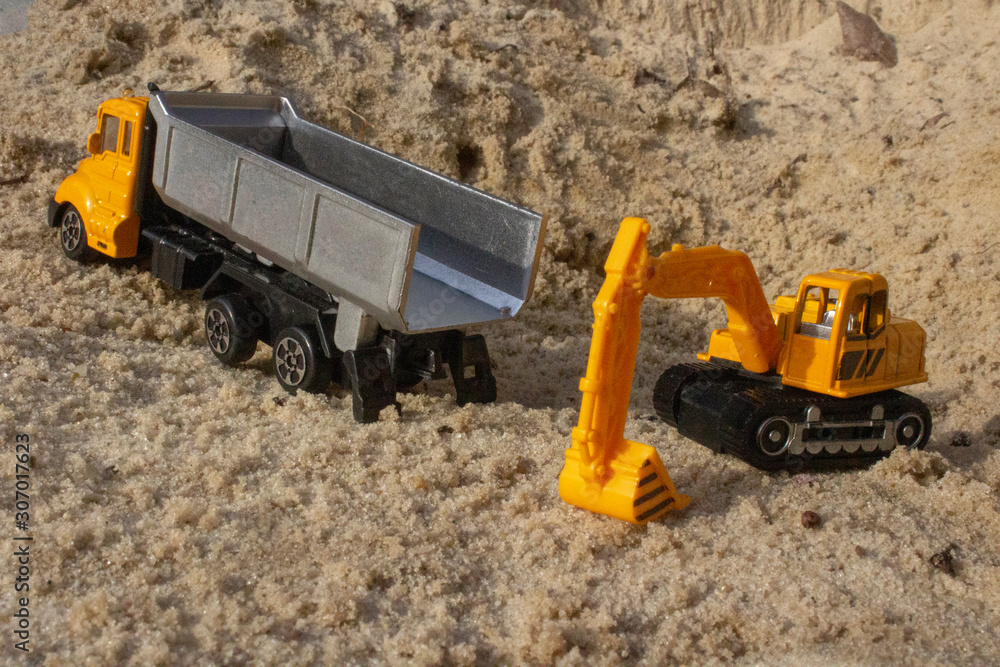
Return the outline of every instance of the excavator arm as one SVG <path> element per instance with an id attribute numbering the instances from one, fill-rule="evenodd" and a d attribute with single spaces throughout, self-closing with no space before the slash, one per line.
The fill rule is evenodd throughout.
<path id="1" fill-rule="evenodd" d="M 782 343 L 753 267 L 745 254 L 711 246 L 688 250 L 679 245 L 659 257 L 650 257 L 645 244 L 650 225 L 641 218 L 624 219 L 605 266 L 606 280 L 594 303 L 595 321 L 586 375 L 581 381 L 582 400 L 579 423 L 572 433 L 572 445 L 566 452 L 566 460 L 559 482 L 560 495 L 567 503 L 639 524 L 658 518 L 670 509 L 682 509 L 690 500 L 677 492 L 654 447 L 623 439 L 640 335 L 640 307 L 647 293 L 663 298 L 720 297 L 726 303 L 730 329 L 744 367 L 757 373 L 775 369 Z"/>

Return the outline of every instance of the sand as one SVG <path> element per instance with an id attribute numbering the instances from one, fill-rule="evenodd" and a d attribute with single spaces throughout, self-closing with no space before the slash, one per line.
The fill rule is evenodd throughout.
<path id="1" fill-rule="evenodd" d="M 851 2 L 895 38 L 899 64 L 891 68 L 843 54 L 835 2 L 773 0 L 469 2 L 36 0 L 25 31 L 0 36 L 0 425 L 6 553 L 13 551 L 14 435 L 30 433 L 32 450 L 31 665 L 301 664 L 996 664 L 1000 650 L 1000 357 L 998 343 L 1000 191 L 1000 7 L 990 0 Z M 64 258 L 44 219 L 48 199 L 82 156 L 98 103 L 149 81 L 168 89 L 279 93 L 293 98 L 308 118 L 349 134 L 364 128 L 367 142 L 549 215 L 549 227 L 534 299 L 515 321 L 485 327 L 500 389 L 497 404 L 457 407 L 448 382 L 424 383 L 401 397 L 402 413 L 366 427 L 352 422 L 349 394 L 335 385 L 325 395 L 288 397 L 273 378 L 266 346 L 239 371 L 220 366 L 206 347 L 198 296 L 171 290 L 127 261 L 78 265 Z M 870 469 L 838 474 L 766 474 L 682 438 L 652 415 L 651 388 L 665 366 L 692 358 L 726 317 L 720 302 L 648 302 L 626 436 L 654 446 L 690 507 L 640 528 L 562 504 L 555 484 L 576 418 L 600 270 L 622 216 L 649 218 L 652 248 L 717 243 L 749 253 L 768 296 L 792 292 L 805 273 L 840 266 L 881 272 L 889 278 L 891 310 L 926 328 L 928 383 L 911 388 L 932 410 L 935 431 L 925 451 L 899 451 Z M 13 648 L 13 559 L 6 556 L 3 590 L 4 661 L 25 658 Z M 819 514 L 819 526 L 802 526 L 805 510 Z"/>

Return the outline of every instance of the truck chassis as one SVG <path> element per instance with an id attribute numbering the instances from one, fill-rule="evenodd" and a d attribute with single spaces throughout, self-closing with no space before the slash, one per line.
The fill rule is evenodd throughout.
<path id="1" fill-rule="evenodd" d="M 178 289 L 199 289 L 206 302 L 205 326 L 209 347 L 220 361 L 234 367 L 252 357 L 259 341 L 271 346 L 276 376 L 287 391 L 323 392 L 332 380 L 352 390 L 354 418 L 360 422 L 375 422 L 381 409 L 396 404 L 396 392 L 426 380 L 444 378 L 446 364 L 453 379 L 458 404 L 493 402 L 496 398 L 496 385 L 484 337 L 455 330 L 408 334 L 380 329 L 373 345 L 342 352 L 333 343 L 338 309 L 338 300 L 293 273 L 263 263 L 249 252 L 191 220 L 143 230 L 143 238 L 150 244 L 151 274 Z"/>

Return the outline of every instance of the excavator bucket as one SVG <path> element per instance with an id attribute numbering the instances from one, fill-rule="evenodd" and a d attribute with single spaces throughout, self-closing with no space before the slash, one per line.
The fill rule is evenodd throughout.
<path id="1" fill-rule="evenodd" d="M 688 505 L 690 498 L 677 492 L 654 447 L 631 441 L 624 440 L 618 454 L 609 463 L 603 483 L 598 480 L 588 481 L 581 471 L 580 453 L 572 448 L 566 451 L 566 462 L 559 481 L 560 495 L 565 502 L 585 509 L 638 524 L 643 524 L 660 517 L 671 509 L 682 509 Z"/>
<path id="2" fill-rule="evenodd" d="M 640 321 L 639 309 L 646 294 L 648 256 L 645 241 L 650 225 L 640 218 L 625 218 L 605 266 L 607 278 L 594 303 L 595 322 L 586 376 L 581 381 L 582 400 L 579 424 L 572 432 L 573 445 L 566 451 L 566 460 L 559 481 L 560 496 L 569 504 L 635 523 L 644 524 L 671 509 L 681 509 L 689 503 L 689 497 L 678 494 L 657 453 L 652 447 L 623 438 L 638 345 Z"/>

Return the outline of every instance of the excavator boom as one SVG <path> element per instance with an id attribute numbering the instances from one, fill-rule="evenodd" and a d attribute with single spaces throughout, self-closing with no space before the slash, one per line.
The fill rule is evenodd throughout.
<path id="1" fill-rule="evenodd" d="M 675 244 L 672 249 L 656 258 L 650 258 L 647 270 L 646 289 L 650 295 L 665 299 L 718 297 L 725 303 L 729 320 L 728 325 L 743 367 L 752 372 L 763 373 L 773 371 L 777 366 L 782 347 L 782 340 L 752 263 L 745 253 L 727 250 L 715 245 L 689 249 Z"/>
<path id="2" fill-rule="evenodd" d="M 653 447 L 623 439 L 640 330 L 640 307 L 645 295 L 645 267 L 648 257 L 644 242 L 650 226 L 645 221 L 629 217 L 624 221 L 605 265 L 606 279 L 594 303 L 595 321 L 586 375 L 579 384 L 583 395 L 578 426 L 572 432 L 572 445 L 566 452 L 566 462 L 559 481 L 560 494 L 564 501 L 585 509 L 641 524 L 658 517 L 670 509 L 686 507 L 690 499 L 678 493 Z"/>
<path id="3" fill-rule="evenodd" d="M 645 244 L 650 225 L 641 218 L 624 219 L 605 266 L 607 278 L 594 303 L 595 323 L 586 376 L 581 381 L 582 400 L 579 425 L 572 432 L 572 445 L 566 452 L 566 462 L 560 477 L 560 495 L 566 502 L 589 510 L 641 524 L 688 504 L 689 498 L 678 493 L 654 448 L 623 438 L 640 334 L 640 307 L 647 293 L 664 298 L 721 297 L 726 304 L 734 339 L 745 366 L 756 373 L 775 369 L 782 343 L 751 263 L 744 254 L 712 246 L 687 250 L 679 245 L 659 257 L 650 257 Z"/>

